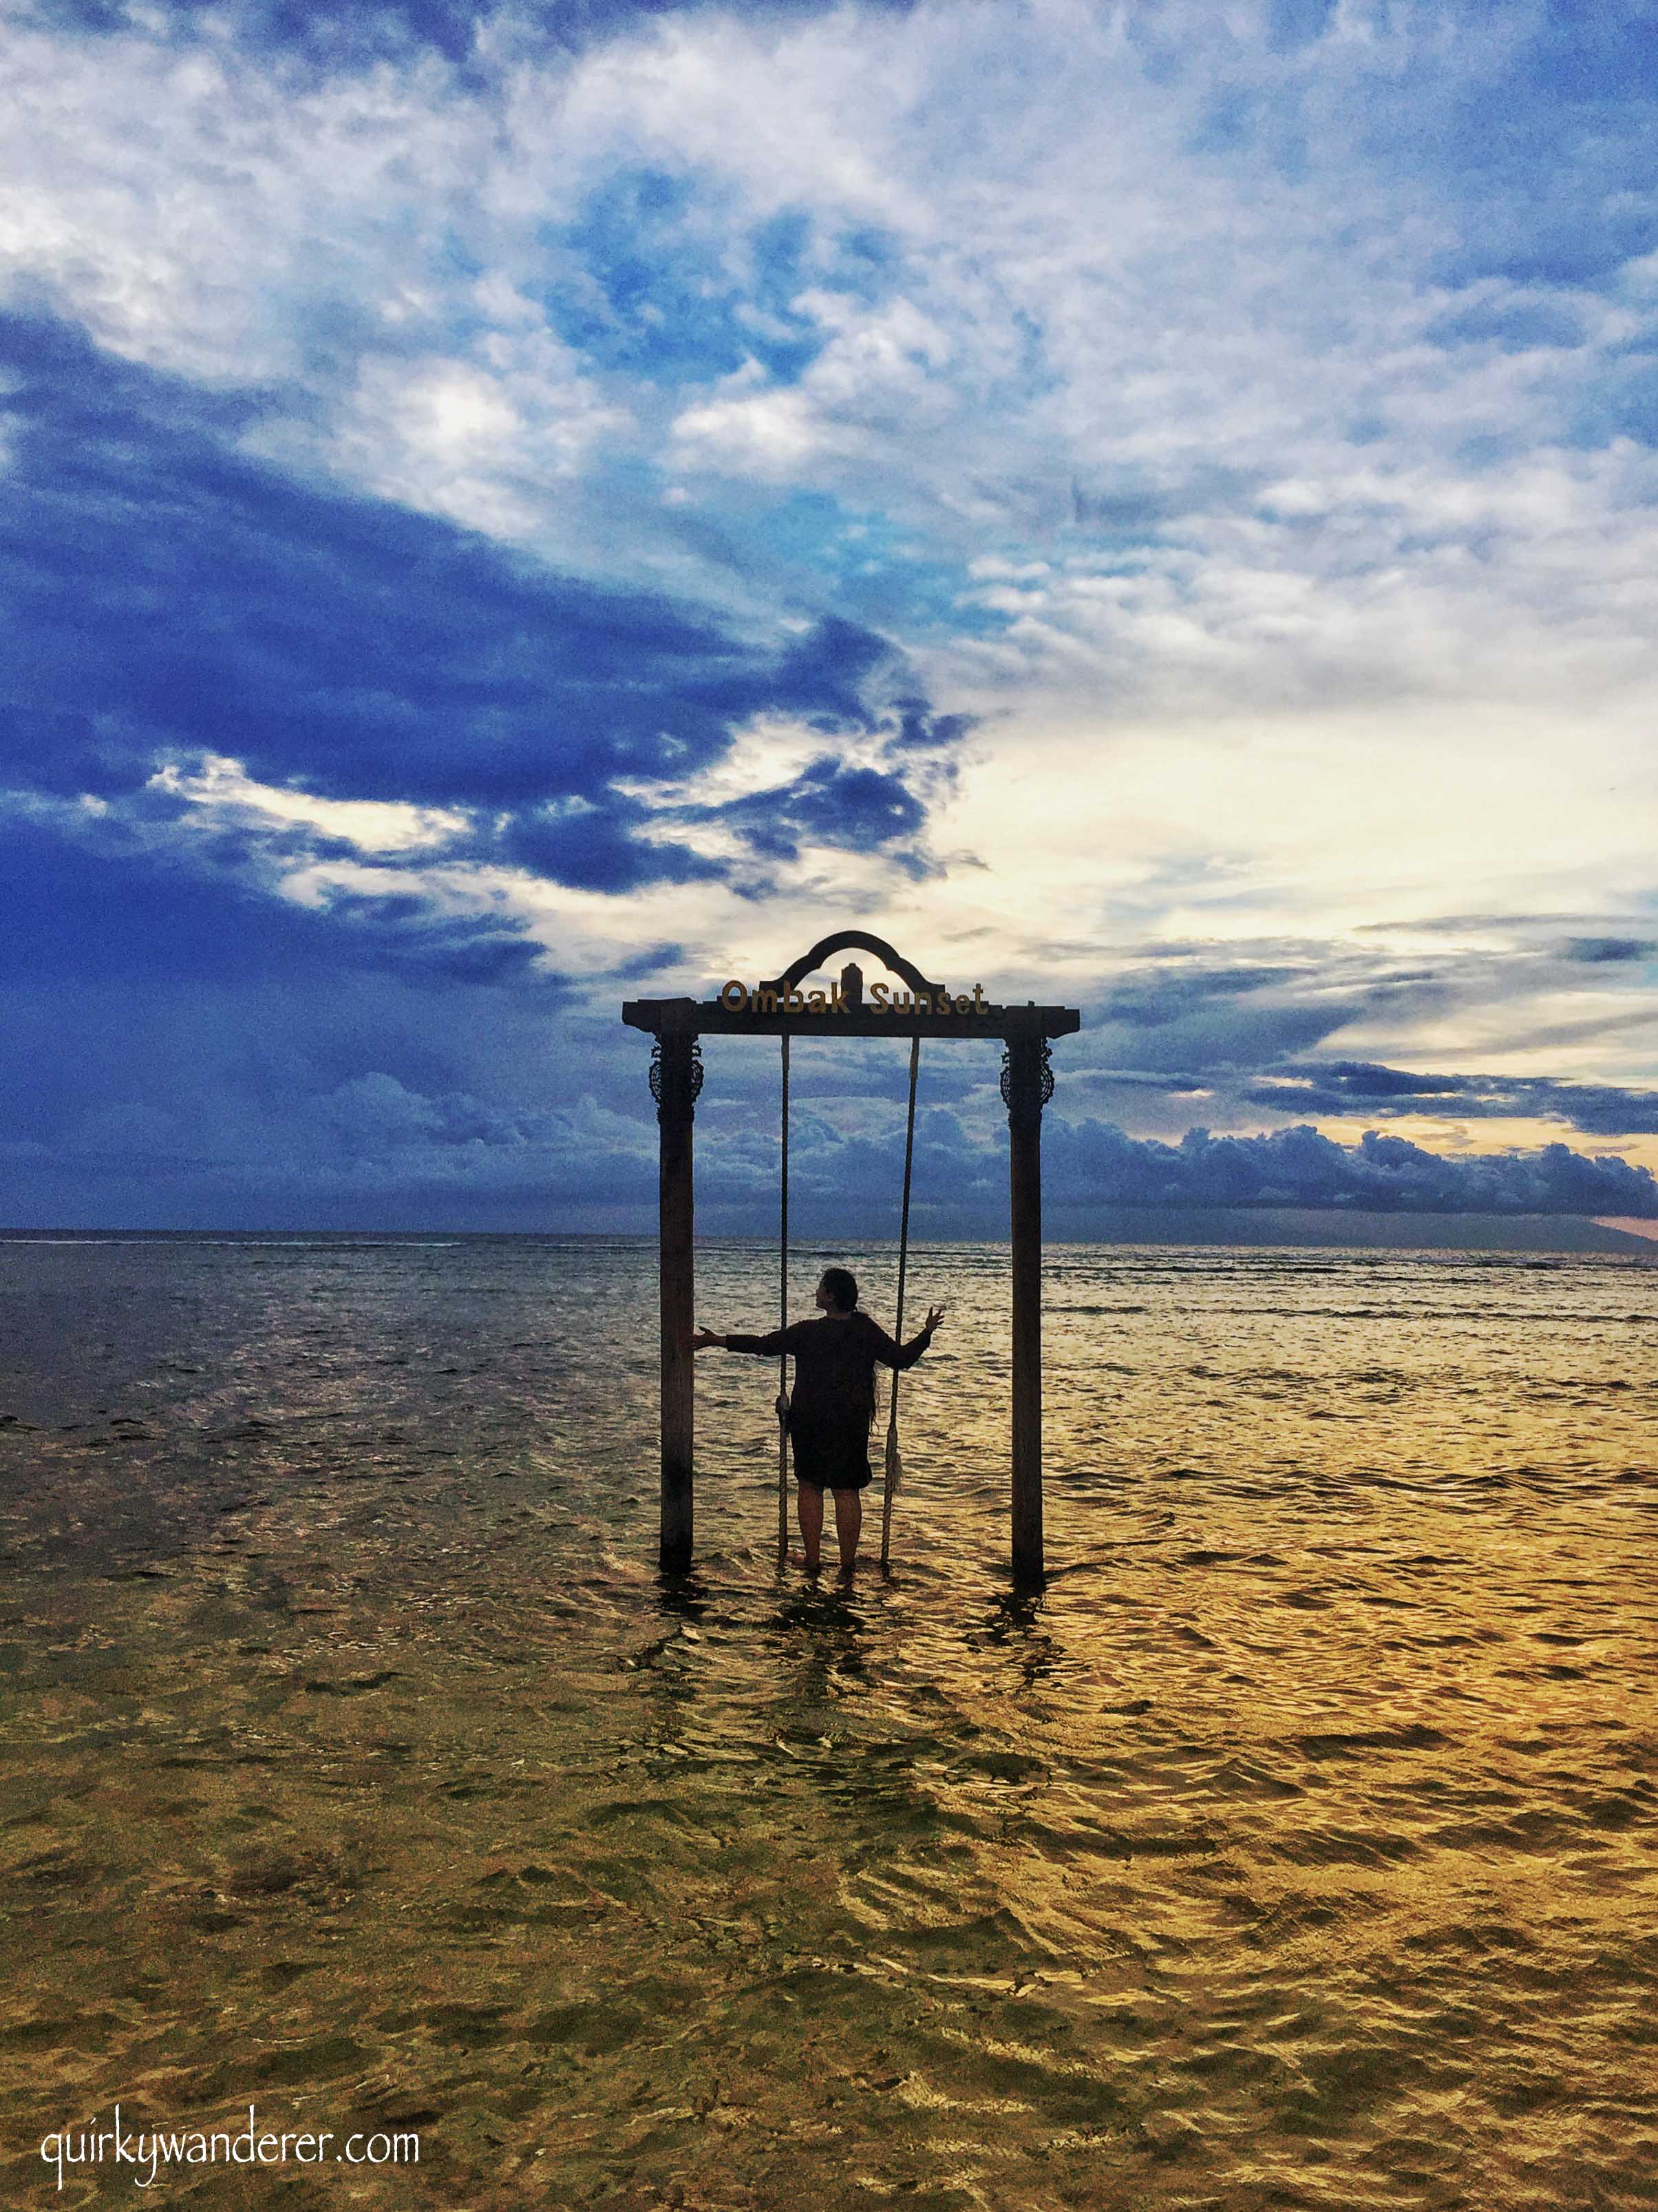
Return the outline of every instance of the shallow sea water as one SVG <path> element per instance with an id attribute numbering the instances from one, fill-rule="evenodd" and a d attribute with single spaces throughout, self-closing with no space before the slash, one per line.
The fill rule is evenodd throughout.
<path id="1" fill-rule="evenodd" d="M 1006 1578 L 1006 1252 L 998 1246 L 922 1248 L 910 1296 L 951 1303 L 936 1349 L 905 1383 L 906 1468 L 890 1581 L 868 1567 L 850 1589 L 776 1568 L 774 1369 L 717 1352 L 699 1361 L 698 1565 L 681 1583 L 656 1573 L 654 1246 L 587 1239 L 0 1241 L 1 1675 L 9 1756 L 0 1797 L 9 1927 L 0 2006 L 0 2152 L 7 2203 L 131 2201 L 130 2171 L 42 2166 L 41 2136 L 122 2109 L 126 2126 L 358 2130 L 417 2131 L 420 2166 L 175 2168 L 158 2191 L 186 2205 L 1029 2208 L 1430 2208 L 1573 2212 L 1658 2205 L 1657 1267 L 1640 1258 L 1058 1245 L 1047 1264 L 1048 1589 L 1020 1599 Z M 699 1310 L 714 1327 L 766 1326 L 776 1285 L 765 1246 L 701 1246 Z M 893 1254 L 858 1250 L 870 1306 L 887 1310 Z M 830 1249 L 799 1254 L 797 1312 Z"/>

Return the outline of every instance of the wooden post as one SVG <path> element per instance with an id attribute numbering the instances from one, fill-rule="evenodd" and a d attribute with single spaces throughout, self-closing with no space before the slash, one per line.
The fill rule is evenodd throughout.
<path id="1" fill-rule="evenodd" d="M 666 1571 L 682 1571 L 691 1561 L 693 1534 L 694 1355 L 690 1341 L 695 1324 L 693 1144 L 694 1105 L 702 1074 L 695 1033 L 664 1022 L 651 1084 L 658 1100 L 659 1130 L 659 1285 L 661 1408 L 660 1566 Z"/>
<path id="2" fill-rule="evenodd" d="M 1016 1583 L 1041 1583 L 1044 1571 L 1042 1454 L 1042 1219 L 1040 1142 L 1042 1111 L 1052 1087 L 1046 1044 L 1039 1031 L 1009 1037 L 1002 1092 L 1009 1111 L 1012 1315 L 1011 1343 L 1011 1514 L 1012 1567 Z"/>

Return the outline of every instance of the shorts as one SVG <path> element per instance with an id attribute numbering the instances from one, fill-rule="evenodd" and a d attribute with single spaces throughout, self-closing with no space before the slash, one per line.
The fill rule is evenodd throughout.
<path id="1" fill-rule="evenodd" d="M 835 1490 L 861 1490 L 873 1480 L 869 1458 L 869 1430 L 867 1421 L 860 1419 L 851 1421 L 790 1420 L 796 1480 L 809 1487 Z"/>

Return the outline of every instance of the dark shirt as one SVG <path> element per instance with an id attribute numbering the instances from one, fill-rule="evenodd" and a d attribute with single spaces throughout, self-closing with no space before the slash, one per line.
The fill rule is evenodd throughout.
<path id="1" fill-rule="evenodd" d="M 763 1336 L 733 1334 L 726 1338 L 727 1349 L 762 1356 L 793 1355 L 796 1364 L 791 1421 L 871 1420 L 875 1409 L 874 1370 L 878 1362 L 902 1371 L 918 1362 L 932 1340 L 925 1329 L 902 1347 L 860 1309 L 846 1316 L 796 1322 Z"/>

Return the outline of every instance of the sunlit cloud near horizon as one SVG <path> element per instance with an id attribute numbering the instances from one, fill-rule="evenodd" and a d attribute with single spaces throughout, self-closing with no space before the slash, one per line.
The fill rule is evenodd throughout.
<path id="1" fill-rule="evenodd" d="M 397 6 L 367 10 L 64 3 L 9 9 L 0 192 L 0 489 L 9 585 L 0 763 L 4 1225 L 648 1227 L 657 1141 L 642 1044 L 620 1003 L 770 975 L 830 928 L 865 928 L 960 987 L 1078 1006 L 1045 1133 L 1048 1196 L 1069 1234 L 1207 1212 L 1656 1222 L 1658 221 L 1648 148 L 1658 73 L 1653 7 L 1145 4 Z M 798 1056 L 801 1219 L 875 1232 L 896 1192 L 902 1055 L 854 1042 Z M 917 1188 L 924 1230 L 995 1234 L 1005 1211 L 1005 1128 L 992 1052 L 926 1054 Z M 697 1146 L 705 1224 L 739 1232 L 770 1221 L 776 1160 L 775 1049 L 710 1044 Z"/>

